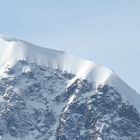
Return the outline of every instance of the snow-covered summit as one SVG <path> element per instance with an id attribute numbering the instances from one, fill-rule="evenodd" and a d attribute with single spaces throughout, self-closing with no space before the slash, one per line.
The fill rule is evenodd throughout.
<path id="1" fill-rule="evenodd" d="M 123 98 L 129 101 L 133 104 L 134 104 L 138 111 L 140 112 L 140 96 L 133 90 L 128 86 L 115 74 L 109 69 L 103 66 L 97 64 L 89 60 L 81 59 L 83 58 L 76 57 L 70 54 L 66 53 L 62 51 L 58 51 L 46 48 L 42 48 L 27 42 L 21 40 L 15 39 L 11 39 L 1 36 L 0 37 L 0 72 L 1 76 L 4 71 L 6 66 L 9 65 L 11 66 L 15 64 L 20 60 L 24 60 L 30 62 L 37 63 L 35 64 L 41 65 L 55 69 L 58 69 L 62 71 L 66 71 L 67 72 L 75 75 L 75 76 L 70 82 L 71 85 L 77 78 L 86 79 L 90 81 L 95 81 L 96 85 L 103 84 L 107 83 L 113 86 L 121 93 Z"/>
<path id="2" fill-rule="evenodd" d="M 78 78 L 89 79 L 95 81 L 97 83 L 104 82 L 113 74 L 112 71 L 105 67 L 98 65 L 91 61 L 87 60 L 77 57 L 71 55 L 67 53 L 60 51 L 53 50 L 45 48 L 42 48 L 26 42 L 16 39 L 9 39 L 4 37 L 0 37 L 0 67 L 2 67 L 6 64 L 7 65 L 8 64 L 12 65 L 16 63 L 19 60 L 27 60 L 28 62 L 32 62 L 36 63 L 40 65 L 44 65 L 55 69 L 59 69 L 63 71 L 67 71 L 69 73 L 75 74 Z"/>
<path id="3" fill-rule="evenodd" d="M 109 69 L 103 66 L 94 63 L 94 62 L 80 58 L 64 52 L 39 47 L 24 41 L 16 39 L 12 39 L 1 36 L 0 39 L 0 139 L 3 140 L 65 140 L 103 140 L 107 139 L 122 140 L 138 140 L 140 136 L 140 95 L 138 94 L 127 85 L 114 73 Z"/>

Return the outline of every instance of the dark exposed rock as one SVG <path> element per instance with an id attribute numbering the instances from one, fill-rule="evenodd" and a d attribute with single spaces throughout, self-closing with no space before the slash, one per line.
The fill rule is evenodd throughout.
<path id="1" fill-rule="evenodd" d="M 32 137 L 32 140 L 100 140 L 140 140 L 140 118 L 139 114 L 133 105 L 126 101 L 124 101 L 118 91 L 109 85 L 105 85 L 101 84 L 96 88 L 94 82 L 90 82 L 86 80 L 81 79 L 77 79 L 74 83 L 67 87 L 68 81 L 75 77 L 74 75 L 58 70 L 52 69 L 42 66 L 38 66 L 33 63 L 29 64 L 25 61 L 19 61 L 15 66 L 11 68 L 7 68 L 8 77 L 0 79 L 0 95 L 2 99 L 0 103 L 0 135 L 3 139 L 6 135 L 11 135 L 13 139 L 19 138 L 23 140 L 28 137 Z M 28 67 L 30 71 L 23 70 Z"/>

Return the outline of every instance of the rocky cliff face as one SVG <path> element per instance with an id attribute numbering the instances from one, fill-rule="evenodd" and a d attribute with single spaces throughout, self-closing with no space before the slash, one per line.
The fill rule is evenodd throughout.
<path id="1" fill-rule="evenodd" d="M 102 84 L 96 85 L 96 81 L 89 81 L 78 77 L 75 81 L 70 84 L 69 83 L 75 76 L 75 75 L 59 69 L 55 69 L 34 63 L 30 63 L 26 61 L 18 61 L 15 65 L 6 67 L 4 72 L 5 76 L 1 76 L 0 81 L 0 139 L 3 140 L 140 140 L 140 116 L 135 106 L 128 101 L 123 99 L 121 95 L 118 90 L 109 84 Z"/>

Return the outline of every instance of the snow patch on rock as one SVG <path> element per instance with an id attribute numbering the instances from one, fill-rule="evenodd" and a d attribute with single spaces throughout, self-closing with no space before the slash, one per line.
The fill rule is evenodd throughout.
<path id="1" fill-rule="evenodd" d="M 21 40 L 15 39 L 10 39 L 5 37 L 1 35 L 0 38 L 0 75 L 4 77 L 5 68 L 8 66 L 12 66 L 18 62 L 20 60 L 25 60 L 30 63 L 34 63 L 55 69 L 58 69 L 62 71 L 67 71 L 65 72 L 73 74 L 76 76 L 71 80 L 69 81 L 68 86 L 69 86 L 74 83 L 77 79 L 81 78 L 82 79 L 86 79 L 90 81 L 94 81 L 97 87 L 100 83 L 104 84 L 109 84 L 113 86 L 115 88 L 121 93 L 123 98 L 129 101 L 133 104 L 134 104 L 138 111 L 140 112 L 140 95 L 138 94 L 121 80 L 120 78 L 109 69 L 103 66 L 96 64 L 92 61 L 83 59 L 64 52 L 62 51 L 58 51 L 45 48 L 42 48 L 27 42 Z M 24 68 L 23 70 L 24 72 L 28 72 L 31 70 L 28 68 Z"/>

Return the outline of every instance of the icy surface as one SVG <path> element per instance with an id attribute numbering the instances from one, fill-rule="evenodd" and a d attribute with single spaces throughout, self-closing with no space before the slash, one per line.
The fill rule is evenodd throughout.
<path id="1" fill-rule="evenodd" d="M 26 60 L 29 62 L 33 62 L 39 64 L 37 65 L 41 65 L 49 67 L 56 69 L 59 69 L 63 71 L 68 71 L 66 72 L 76 74 L 77 78 L 81 78 L 85 79 L 86 78 L 96 81 L 97 83 L 104 82 L 112 73 L 108 68 L 101 66 L 98 65 L 91 61 L 76 57 L 73 56 L 64 52 L 52 50 L 50 49 L 38 47 L 24 41 L 6 39 L 2 37 L 0 39 L 0 67 L 3 68 L 3 66 L 8 65 L 8 64 L 11 65 L 15 64 L 18 60 Z"/>
<path id="2" fill-rule="evenodd" d="M 119 77 L 106 67 L 98 65 L 91 61 L 73 56 L 64 52 L 43 48 L 34 45 L 20 40 L 6 38 L 2 36 L 0 38 L 0 140 L 94 140 L 125 140 L 139 140 L 140 134 L 140 95 L 138 94 L 123 82 Z"/>
<path id="3" fill-rule="evenodd" d="M 122 95 L 124 99 L 126 99 L 134 104 L 138 111 L 140 112 L 140 96 L 133 90 L 127 85 L 115 74 L 109 69 L 103 66 L 98 65 L 91 61 L 83 59 L 61 51 L 58 51 L 45 48 L 42 48 L 26 42 L 16 39 L 11 39 L 1 36 L 0 39 L 0 75 L 4 74 L 4 69 L 9 65 L 14 65 L 19 60 L 25 60 L 28 62 L 33 62 L 37 64 L 56 69 L 59 69 L 63 71 L 68 71 L 66 72 L 71 73 L 76 75 L 70 82 L 69 80 L 69 85 L 75 82 L 75 80 L 79 78 L 86 79 L 90 81 L 94 81 L 97 86 L 101 83 L 108 83 L 115 87 Z M 30 69 L 26 68 L 25 71 L 29 70 Z"/>

